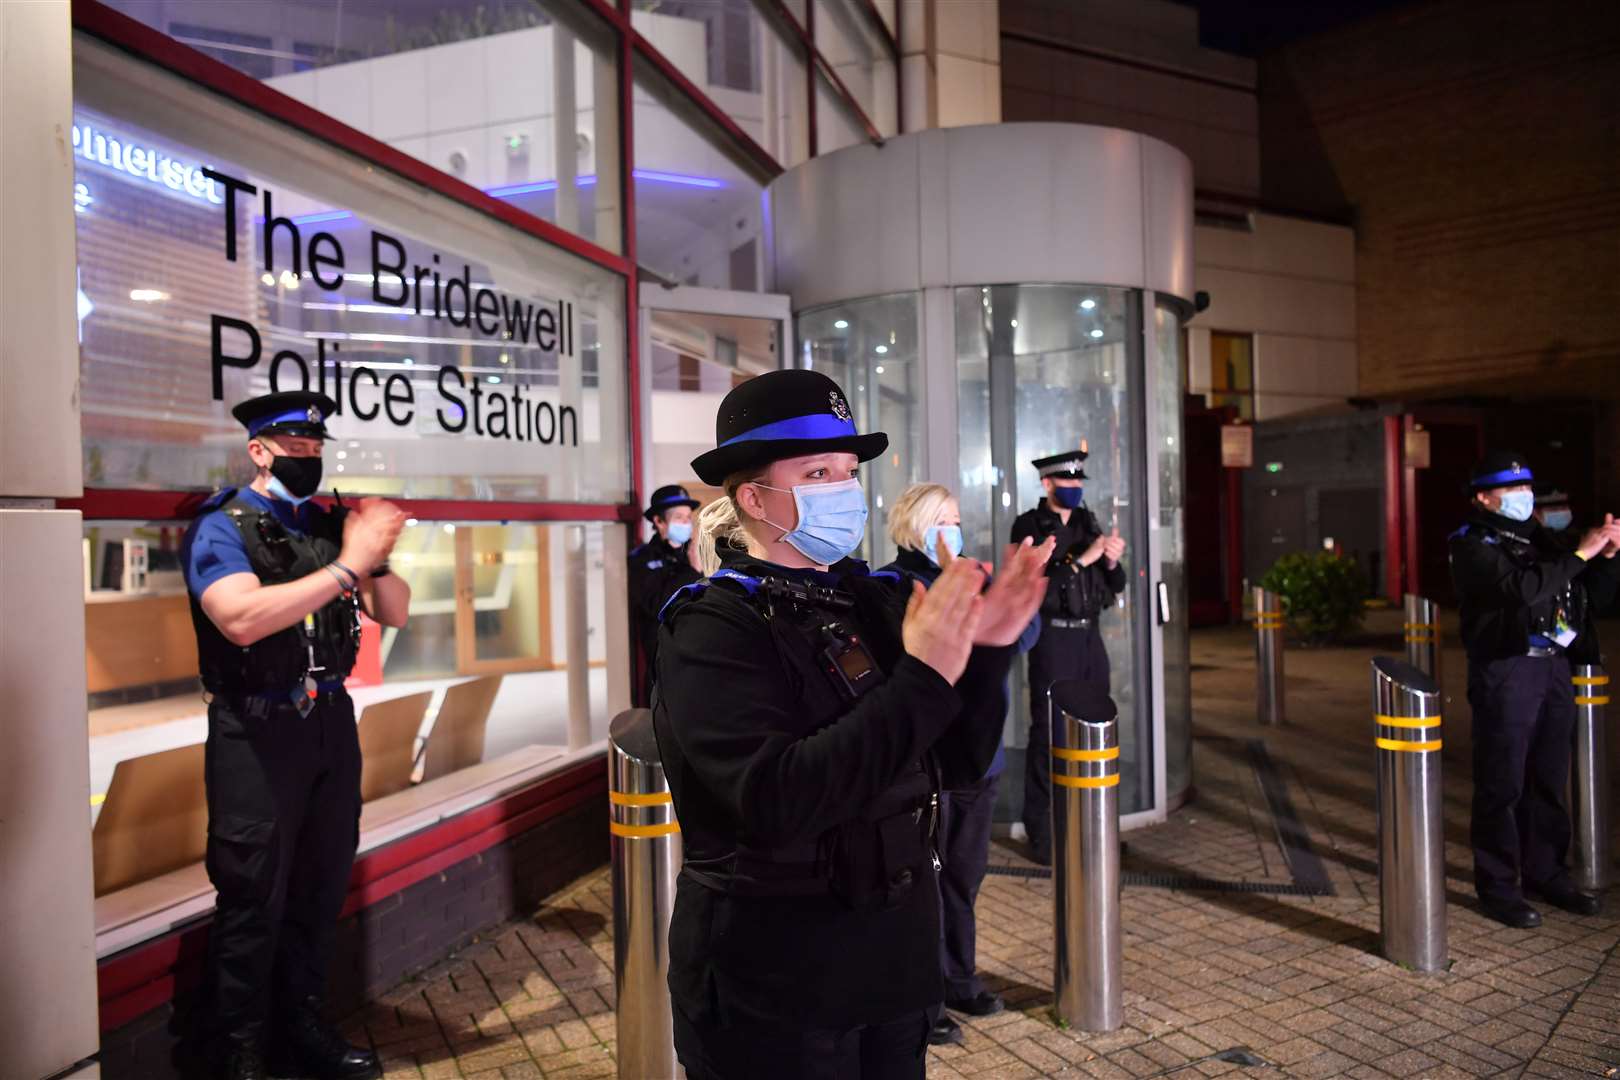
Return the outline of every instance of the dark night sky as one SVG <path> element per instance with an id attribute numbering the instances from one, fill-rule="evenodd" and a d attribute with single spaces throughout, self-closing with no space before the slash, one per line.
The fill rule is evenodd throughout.
<path id="1" fill-rule="evenodd" d="M 1409 4 L 1413 0 L 1182 0 L 1199 11 L 1202 43 L 1208 47 L 1253 56 L 1296 40 L 1384 10 Z"/>

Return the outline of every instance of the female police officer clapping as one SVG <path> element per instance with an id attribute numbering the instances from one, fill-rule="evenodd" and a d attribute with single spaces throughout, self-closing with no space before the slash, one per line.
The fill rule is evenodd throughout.
<path id="1" fill-rule="evenodd" d="M 692 462 L 701 479 L 726 490 L 700 517 L 698 542 L 712 577 L 677 594 L 663 612 L 654 713 L 659 744 L 683 832 L 684 857 L 670 934 L 670 975 L 678 1056 L 693 1080 L 771 1077 L 922 1078 L 928 1007 L 942 999 L 934 830 L 938 791 L 981 779 L 994 754 L 1002 728 L 1002 686 L 1015 642 L 1040 603 L 1047 549 L 1009 548 L 1003 573 L 987 591 L 978 564 L 941 554 L 945 566 L 933 588 L 874 573 L 848 556 L 863 539 L 866 510 L 855 467 L 886 449 L 885 434 L 858 435 L 839 387 L 817 371 L 777 371 L 732 389 L 717 415 L 717 448 Z M 716 570 L 716 545 L 725 549 L 725 567 Z"/>

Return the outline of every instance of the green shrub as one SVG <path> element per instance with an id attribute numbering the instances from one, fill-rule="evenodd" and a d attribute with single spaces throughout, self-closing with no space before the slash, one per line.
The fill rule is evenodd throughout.
<path id="1" fill-rule="evenodd" d="M 1259 582 L 1261 586 L 1280 595 L 1290 629 L 1307 644 L 1317 645 L 1338 642 L 1360 625 L 1369 591 L 1365 574 L 1353 560 L 1322 551 L 1311 553 L 1293 553 L 1281 557 Z"/>

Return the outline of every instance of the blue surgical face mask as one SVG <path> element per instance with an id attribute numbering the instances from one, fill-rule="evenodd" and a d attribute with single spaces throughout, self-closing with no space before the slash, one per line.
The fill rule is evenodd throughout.
<path id="1" fill-rule="evenodd" d="M 785 530 L 781 538 L 814 563 L 830 566 L 857 550 L 863 538 L 868 511 L 863 490 L 858 480 L 852 478 L 842 482 L 796 485 L 791 489 L 798 515 L 798 524 L 793 530 Z M 780 491 L 785 490 L 758 483 L 767 490 Z M 766 519 L 768 523 L 779 529 L 784 527 Z"/>
<path id="2" fill-rule="evenodd" d="M 1515 521 L 1524 522 L 1532 516 L 1534 509 L 1534 496 L 1531 491 L 1520 491 L 1510 491 L 1503 494 L 1500 508 L 1498 512 L 1503 516 Z"/>
<path id="3" fill-rule="evenodd" d="M 961 555 L 964 544 L 963 534 L 960 525 L 932 525 L 925 530 L 923 536 L 923 552 L 938 565 L 937 547 L 939 538 L 944 538 L 947 549 L 953 557 Z"/>
<path id="4" fill-rule="evenodd" d="M 692 522 L 686 522 L 671 522 L 667 524 L 667 538 L 670 543 L 676 546 L 683 546 L 692 538 Z"/>
<path id="5" fill-rule="evenodd" d="M 1080 507 L 1083 502 L 1083 486 L 1070 486 L 1054 485 L 1053 492 L 1053 498 L 1058 506 L 1067 509 L 1074 509 Z"/>
<path id="6" fill-rule="evenodd" d="M 294 495 L 287 487 L 280 478 L 272 474 L 268 479 L 266 486 L 272 496 L 278 499 L 285 500 L 296 508 L 309 500 L 310 495 L 300 496 Z"/>
<path id="7" fill-rule="evenodd" d="M 1572 512 L 1568 510 L 1552 510 L 1545 513 L 1542 520 L 1545 527 L 1554 531 L 1562 531 L 1569 528 L 1572 522 Z"/>

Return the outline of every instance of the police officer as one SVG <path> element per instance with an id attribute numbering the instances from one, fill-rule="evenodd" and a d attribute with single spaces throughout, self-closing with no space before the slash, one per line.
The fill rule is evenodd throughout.
<path id="1" fill-rule="evenodd" d="M 404 625 L 411 591 L 386 563 L 406 517 L 382 499 L 362 499 L 351 509 L 326 510 L 309 500 L 320 486 L 325 419 L 337 407 L 330 398 L 311 392 L 284 392 L 248 400 L 232 411 L 248 432 L 247 450 L 257 472 L 250 486 L 214 494 L 187 532 L 182 551 L 204 687 L 209 699 L 205 773 L 209 821 L 205 866 L 218 895 L 208 956 L 209 1054 L 215 1075 L 240 1080 L 276 1075 L 327 1078 L 374 1077 L 382 1073 L 372 1052 L 350 1046 L 321 1014 L 324 977 L 358 839 L 360 758 L 353 705 L 343 685 L 357 655 L 360 609 L 385 626 Z"/>
<path id="2" fill-rule="evenodd" d="M 1052 538 L 1055 546 L 1047 572 L 1052 581 L 1041 607 L 1042 632 L 1029 656 L 1030 729 L 1026 760 L 1022 817 L 1034 861 L 1044 866 L 1051 863 L 1051 813 L 1050 746 L 1054 735 L 1047 690 L 1055 680 L 1079 680 L 1094 684 L 1103 695 L 1109 693 L 1110 677 L 1107 655 L 1098 630 L 1098 616 L 1125 587 L 1125 572 L 1119 563 L 1126 545 L 1116 529 L 1105 535 L 1083 497 L 1085 449 L 1034 459 L 1046 495 L 1037 506 L 1016 518 L 1010 536 L 1015 543 L 1029 538 L 1038 544 Z"/>
<path id="3" fill-rule="evenodd" d="M 989 842 L 1000 777 L 1006 765 L 1003 747 L 998 743 L 991 765 L 979 782 L 941 793 L 938 850 L 943 863 L 939 878 L 942 922 L 941 965 L 945 986 L 945 1001 L 931 1013 L 930 1044 L 941 1045 L 962 1042 L 962 1030 L 946 1009 L 979 1017 L 997 1014 L 1006 1006 L 1002 998 L 986 988 L 976 974 L 976 899 L 987 869 Z M 889 510 L 889 533 L 899 552 L 895 561 L 884 567 L 930 587 L 942 572 L 939 550 L 942 541 L 947 553 L 960 558 L 964 544 L 958 500 L 940 484 L 920 483 L 907 488 Z M 1040 635 L 1039 616 L 1030 621 L 1014 646 L 1018 653 L 1028 652 Z"/>
<path id="4" fill-rule="evenodd" d="M 1047 549 L 1009 547 L 1002 572 L 988 590 L 979 564 L 942 553 L 943 570 L 930 590 L 848 558 L 863 540 L 867 510 L 856 467 L 885 450 L 886 435 L 858 433 L 840 387 L 818 371 L 768 372 L 731 390 L 716 417 L 717 447 L 692 462 L 701 479 L 726 491 L 699 516 L 699 540 L 709 580 L 683 588 L 665 607 L 659 645 L 654 728 L 682 828 L 683 856 L 670 931 L 670 978 L 677 1054 L 692 1080 L 820 1077 L 923 1078 L 929 1007 L 942 998 L 933 828 L 939 791 L 982 779 L 1000 739 L 1003 685 L 1015 641 L 1039 606 Z"/>
<path id="5" fill-rule="evenodd" d="M 634 704 L 643 708 L 649 704 L 657 645 L 658 615 L 664 604 L 677 590 L 701 577 L 695 546 L 691 542 L 694 512 L 700 505 L 681 485 L 666 485 L 653 492 L 643 516 L 655 527 L 657 535 L 629 552 L 629 592 L 634 640 L 640 654 L 637 666 Z"/>
<path id="6" fill-rule="evenodd" d="M 1585 591 L 1588 578 L 1612 574 L 1620 529 L 1611 518 L 1570 545 L 1533 519 L 1532 472 L 1522 456 L 1507 450 L 1488 454 L 1472 473 L 1468 520 L 1449 540 L 1451 570 L 1460 605 L 1461 633 L 1468 657 L 1468 695 L 1473 715 L 1474 790 L 1471 827 L 1476 889 L 1486 915 L 1518 929 L 1540 926 L 1541 915 L 1524 900 L 1527 892 L 1578 915 L 1598 912 L 1598 898 L 1577 891 L 1564 865 L 1571 832 L 1564 794 L 1569 775 L 1575 713 L 1569 655 L 1594 633 Z"/>

